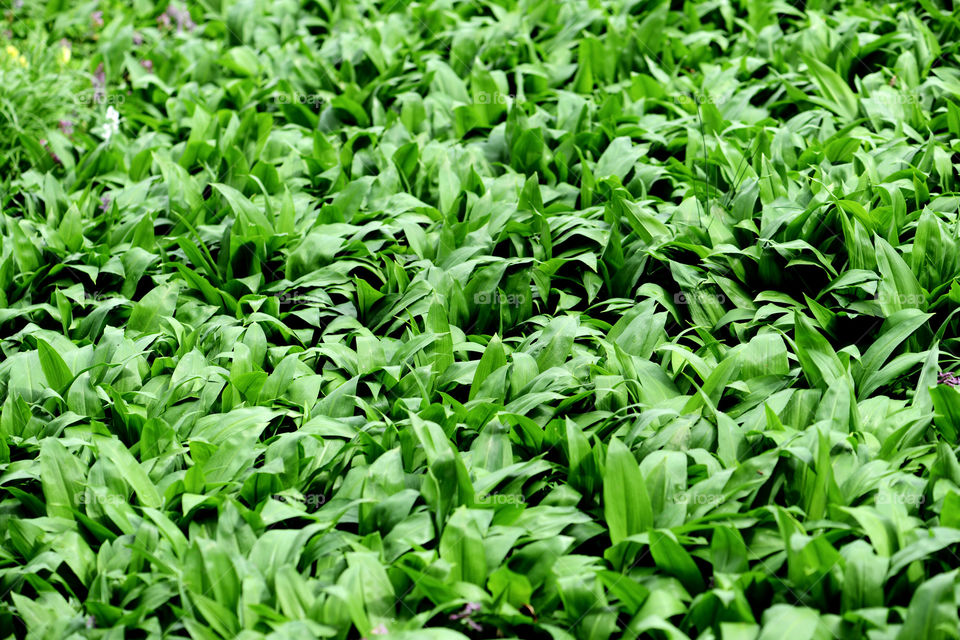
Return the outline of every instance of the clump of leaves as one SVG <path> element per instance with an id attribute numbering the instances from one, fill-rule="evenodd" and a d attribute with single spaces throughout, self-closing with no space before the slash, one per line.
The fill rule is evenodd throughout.
<path id="1" fill-rule="evenodd" d="M 365 638 L 778 638 L 793 631 L 805 637 L 948 638 L 958 626 L 956 549 L 960 539 L 960 393 L 955 376 L 960 297 L 954 143 L 960 136 L 953 16 L 938 1 L 889 5 L 684 2 L 312 3 L 251 1 L 164 6 L 140 3 L 29 7 L 9 35 L 26 59 L 0 68 L 3 185 L 0 263 L 0 637 Z M 69 61 L 58 61 L 55 45 L 74 41 Z M 77 104 L 77 88 L 99 98 Z"/>

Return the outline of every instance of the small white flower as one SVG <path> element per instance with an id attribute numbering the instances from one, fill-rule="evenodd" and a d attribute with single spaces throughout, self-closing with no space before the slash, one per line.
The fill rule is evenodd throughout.
<path id="1" fill-rule="evenodd" d="M 106 121 L 103 126 L 102 133 L 104 140 L 109 142 L 110 139 L 119 132 L 120 113 L 112 106 L 109 106 L 106 112 Z"/>

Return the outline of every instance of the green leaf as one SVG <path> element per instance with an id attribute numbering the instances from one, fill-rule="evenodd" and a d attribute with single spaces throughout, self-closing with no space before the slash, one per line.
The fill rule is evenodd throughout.
<path id="1" fill-rule="evenodd" d="M 162 505 L 163 501 L 155 486 L 139 463 L 119 439 L 100 436 L 94 436 L 94 442 L 99 452 L 114 463 L 122 473 L 124 479 L 136 493 L 140 503 L 146 507 L 158 508 Z"/>
<path id="2" fill-rule="evenodd" d="M 855 120 L 858 112 L 858 104 L 857 97 L 842 78 L 834 71 L 815 58 L 808 56 L 801 56 L 818 87 L 822 96 L 820 103 L 847 121 Z"/>
<path id="3" fill-rule="evenodd" d="M 37 338 L 38 355 L 41 367 L 47 382 L 57 393 L 62 395 L 75 377 L 61 356 L 49 343 L 42 339 Z"/>
<path id="4" fill-rule="evenodd" d="M 603 492 L 604 518 L 609 528 L 611 543 L 616 544 L 630 536 L 645 532 L 653 527 L 653 515 L 650 501 L 640 468 L 629 449 L 618 440 L 612 439 L 607 448 L 606 462 L 603 473 Z"/>
<path id="5" fill-rule="evenodd" d="M 79 498 L 84 489 L 86 471 L 77 458 L 70 453 L 58 439 L 46 437 L 41 443 L 39 456 L 41 483 L 48 516 L 73 519 L 73 511 L 82 502 Z"/>

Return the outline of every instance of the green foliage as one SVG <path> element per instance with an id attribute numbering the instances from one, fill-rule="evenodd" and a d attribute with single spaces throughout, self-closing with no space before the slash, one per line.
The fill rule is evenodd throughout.
<path id="1" fill-rule="evenodd" d="M 960 139 L 957 19 L 948 3 L 586 0 L 348 1 L 230 0 L 162 6 L 135 0 L 74 5 L 57 1 L 10 6 L 0 63 L 0 638 L 373 638 L 744 638 L 956 638 L 958 618 L 960 380 L 940 372 L 959 369 L 960 205 L 954 161 Z"/>

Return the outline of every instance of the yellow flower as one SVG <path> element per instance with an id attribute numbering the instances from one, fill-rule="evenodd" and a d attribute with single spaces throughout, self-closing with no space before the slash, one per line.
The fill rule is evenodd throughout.
<path id="1" fill-rule="evenodd" d="M 69 62 L 71 55 L 71 51 L 69 47 L 62 46 L 58 53 L 58 57 L 57 57 L 59 64 L 63 65 Z"/>
<path id="2" fill-rule="evenodd" d="M 18 61 L 21 67 L 27 67 L 28 65 L 27 59 L 22 55 L 20 55 Z"/>
<path id="3" fill-rule="evenodd" d="M 15 59 L 20 55 L 18 49 L 12 45 L 8 45 L 5 50 L 8 56 Z"/>

